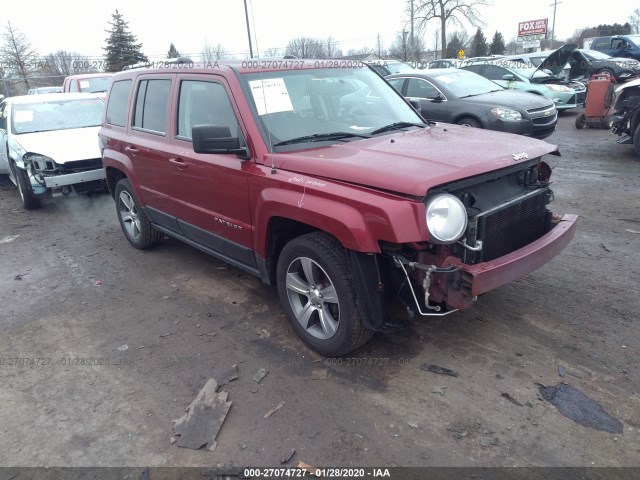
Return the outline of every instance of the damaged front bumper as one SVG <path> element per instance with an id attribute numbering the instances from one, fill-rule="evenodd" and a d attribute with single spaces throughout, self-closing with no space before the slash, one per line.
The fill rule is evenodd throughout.
<path id="1" fill-rule="evenodd" d="M 48 188 L 54 188 L 101 180 L 105 179 L 105 173 L 104 169 L 98 169 L 81 172 L 44 177 L 45 186 Z"/>
<path id="2" fill-rule="evenodd" d="M 554 218 L 554 227 L 544 235 L 526 246 L 493 260 L 470 265 L 463 263 L 460 258 L 451 256 L 436 264 L 434 256 L 424 252 L 418 252 L 417 262 L 410 262 L 401 256 L 393 256 L 396 266 L 402 270 L 415 300 L 418 312 L 422 315 L 441 315 L 470 307 L 478 296 L 505 285 L 527 275 L 547 263 L 560 253 L 570 242 L 574 236 L 578 215 L 566 214 Z M 421 293 L 416 292 L 418 284 L 423 288 Z"/>

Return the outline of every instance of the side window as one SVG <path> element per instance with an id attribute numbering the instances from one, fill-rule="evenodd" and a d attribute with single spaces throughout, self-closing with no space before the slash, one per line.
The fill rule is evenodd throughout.
<path id="1" fill-rule="evenodd" d="M 414 79 L 408 79 L 407 90 L 407 97 L 424 98 L 433 98 L 437 97 L 438 93 L 437 89 L 432 85 L 424 80 Z"/>
<path id="2" fill-rule="evenodd" d="M 486 65 L 482 75 L 491 80 L 503 80 L 505 75 L 512 74 L 507 70 L 503 68 L 493 65 Z"/>
<path id="3" fill-rule="evenodd" d="M 112 87 L 109 96 L 106 113 L 106 123 L 113 125 L 124 127 L 126 124 L 126 119 L 128 110 L 129 96 L 132 82 L 131 80 L 115 81 Z"/>
<path id="4" fill-rule="evenodd" d="M 7 111 L 6 104 L 2 104 L 1 106 L 0 104 L 0 130 L 7 130 Z"/>
<path id="5" fill-rule="evenodd" d="M 180 86 L 178 113 L 178 137 L 191 140 L 193 126 L 200 125 L 221 125 L 229 127 L 232 135 L 238 135 L 238 123 L 226 90 L 221 84 L 207 81 L 191 80 L 182 80 Z"/>
<path id="6" fill-rule="evenodd" d="M 609 47 L 609 39 L 605 38 L 606 39 L 601 39 L 596 41 L 592 46 L 593 48 L 600 49 L 608 49 Z"/>
<path id="7" fill-rule="evenodd" d="M 482 65 L 473 65 L 469 66 L 466 66 L 463 68 L 477 74 L 481 74 L 482 69 Z"/>
<path id="8" fill-rule="evenodd" d="M 154 79 L 150 80 L 143 80 L 139 83 L 135 106 L 133 127 L 164 134 L 166 131 L 166 115 L 168 100 L 171 84 L 171 80 L 167 79 Z"/>
<path id="9" fill-rule="evenodd" d="M 402 87 L 405 79 L 399 78 L 395 79 L 389 79 L 388 82 L 394 89 L 400 93 L 402 93 Z"/>
<path id="10" fill-rule="evenodd" d="M 611 43 L 611 48 L 615 50 L 621 49 L 625 47 L 625 41 L 621 39 L 613 39 Z"/>
<path id="11" fill-rule="evenodd" d="M 77 80 L 75 79 L 70 79 L 69 82 L 69 92 L 78 92 Z"/>

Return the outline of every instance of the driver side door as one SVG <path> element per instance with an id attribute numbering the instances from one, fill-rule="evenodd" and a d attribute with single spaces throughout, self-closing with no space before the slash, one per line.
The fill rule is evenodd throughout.
<path id="1" fill-rule="evenodd" d="M 450 114 L 447 100 L 443 93 L 427 80 L 418 78 L 408 78 L 405 87 L 406 91 L 405 95 L 406 99 L 418 101 L 420 105 L 420 112 L 424 119 L 441 122 L 450 122 Z"/>

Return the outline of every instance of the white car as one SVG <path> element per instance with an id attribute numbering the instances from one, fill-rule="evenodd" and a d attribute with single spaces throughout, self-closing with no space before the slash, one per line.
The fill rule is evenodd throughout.
<path id="1" fill-rule="evenodd" d="M 25 210 L 39 207 L 41 195 L 61 196 L 76 193 L 84 193 L 105 188 L 106 184 L 97 135 L 101 123 L 104 101 L 95 95 L 75 93 L 71 94 L 58 93 L 42 95 L 29 95 L 5 98 L 0 104 L 0 174 L 6 174 L 18 188 Z"/>

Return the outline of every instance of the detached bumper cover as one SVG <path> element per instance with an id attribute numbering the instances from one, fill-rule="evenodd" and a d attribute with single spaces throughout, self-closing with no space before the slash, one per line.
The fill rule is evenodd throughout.
<path id="1" fill-rule="evenodd" d="M 76 173 L 51 176 L 45 177 L 45 184 L 48 188 L 52 188 L 76 184 L 105 179 L 105 170 L 103 168 Z"/>
<path id="2" fill-rule="evenodd" d="M 527 275 L 547 263 L 560 253 L 570 242 L 574 236 L 578 215 L 565 214 L 559 220 L 555 227 L 536 241 L 518 250 L 491 261 L 470 265 L 462 264 L 459 259 L 451 257 L 445 261 L 444 266 L 456 266 L 462 270 L 462 275 L 467 277 L 463 283 L 470 285 L 470 294 L 472 298 L 500 287 Z M 450 305 L 456 308 L 465 308 L 465 305 Z"/>

